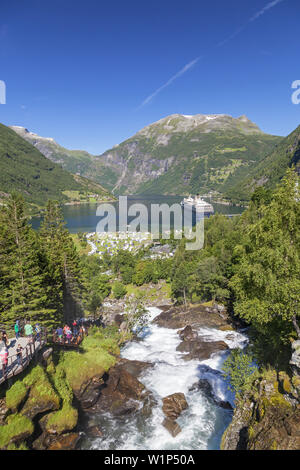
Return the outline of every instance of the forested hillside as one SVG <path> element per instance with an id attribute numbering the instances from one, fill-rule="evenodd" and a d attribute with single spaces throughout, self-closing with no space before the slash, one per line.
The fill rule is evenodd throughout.
<path id="1" fill-rule="evenodd" d="M 295 166 L 296 171 L 300 172 L 300 126 L 298 126 L 292 133 L 279 143 L 276 145 L 275 149 L 258 163 L 239 183 L 240 184 L 227 185 L 227 195 L 231 198 L 239 198 L 247 201 L 256 187 L 263 186 L 267 188 L 274 188 L 284 175 L 287 169 L 293 165 Z M 229 179 L 227 183 L 231 183 Z"/>
<path id="2" fill-rule="evenodd" d="M 12 130 L 4 125 L 0 124 L 0 196 L 16 191 L 23 194 L 26 201 L 36 208 L 44 207 L 48 199 L 55 199 L 61 202 L 65 202 L 83 199 L 88 201 L 88 195 L 92 193 L 104 199 L 111 197 L 109 192 L 99 185 L 84 178 L 70 173 L 48 159 L 29 143 L 19 136 Z"/>

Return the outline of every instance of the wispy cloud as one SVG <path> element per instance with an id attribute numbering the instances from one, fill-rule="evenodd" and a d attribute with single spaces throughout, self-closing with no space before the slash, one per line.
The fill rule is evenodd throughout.
<path id="1" fill-rule="evenodd" d="M 267 4 L 260 10 L 253 15 L 245 24 L 240 27 L 229 36 L 215 45 L 215 48 L 221 47 L 232 40 L 246 28 L 247 24 L 251 23 L 266 13 L 266 12 L 285 0 L 273 0 Z M 161 91 L 167 87 L 172 83 L 178 78 L 183 75 L 195 65 L 199 61 L 200 57 L 197 58 L 188 63 L 165 83 L 145 99 L 137 109 L 139 109 L 146 105 L 153 100 L 154 97 L 158 95 Z M 202 59 L 205 56 L 201 56 Z"/>
<path id="2" fill-rule="evenodd" d="M 215 47 L 221 47 L 230 41 L 234 38 L 244 30 L 246 26 L 244 25 L 240 27 L 229 36 L 223 40 L 218 43 Z"/>
<path id="3" fill-rule="evenodd" d="M 267 11 L 274 7 L 278 4 L 286 0 L 274 0 L 270 2 L 267 5 L 259 11 L 253 16 L 249 19 L 249 22 L 251 22 L 255 20 L 261 16 Z"/>
<path id="4" fill-rule="evenodd" d="M 189 70 L 197 63 L 200 58 L 200 57 L 195 58 L 195 59 L 188 63 L 174 75 L 165 83 L 150 95 L 143 101 L 139 107 L 139 108 L 142 107 L 147 104 L 159 93 L 165 88 L 167 87 L 178 78 L 184 74 Z"/>

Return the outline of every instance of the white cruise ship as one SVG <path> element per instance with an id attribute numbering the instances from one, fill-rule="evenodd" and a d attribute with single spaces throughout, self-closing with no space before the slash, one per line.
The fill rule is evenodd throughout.
<path id="1" fill-rule="evenodd" d="M 181 204 L 183 207 L 187 207 L 196 210 L 196 212 L 203 212 L 205 216 L 206 215 L 210 215 L 214 213 L 214 209 L 212 205 L 203 200 L 199 195 L 198 195 L 194 197 L 190 196 L 188 198 L 184 198 Z"/>

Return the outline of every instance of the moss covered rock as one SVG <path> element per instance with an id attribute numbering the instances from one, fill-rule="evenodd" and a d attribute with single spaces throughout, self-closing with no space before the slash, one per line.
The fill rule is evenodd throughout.
<path id="1" fill-rule="evenodd" d="M 223 435 L 221 448 L 225 450 L 270 450 L 274 449 L 281 450 L 295 450 L 300 448 L 300 411 L 299 407 L 293 405 L 288 396 L 291 385 L 289 378 L 283 371 L 277 381 L 277 371 L 271 370 L 264 373 L 262 377 L 254 383 L 252 392 L 245 395 L 237 402 L 232 422 Z M 285 393 L 280 393 L 280 382 Z"/>
<path id="2" fill-rule="evenodd" d="M 0 449 L 7 449 L 9 445 L 20 443 L 25 440 L 33 434 L 34 428 L 32 421 L 28 417 L 17 414 L 12 415 L 8 416 L 6 424 L 0 427 Z"/>
<path id="3" fill-rule="evenodd" d="M 10 388 L 6 393 L 6 404 L 7 408 L 15 412 L 19 409 L 18 408 L 25 399 L 28 393 L 28 390 L 22 381 L 16 381 Z"/>
<path id="4" fill-rule="evenodd" d="M 47 415 L 45 421 L 45 431 L 51 434 L 57 434 L 59 435 L 65 432 L 73 430 L 76 427 L 78 419 L 78 411 L 69 404 L 65 403 L 60 410 L 54 412 Z"/>
<path id="5" fill-rule="evenodd" d="M 60 403 L 60 399 L 58 395 L 55 391 L 50 383 L 44 370 L 41 366 L 38 366 L 31 371 L 33 372 L 23 380 L 30 388 L 29 396 L 21 410 L 21 414 L 26 416 L 32 419 L 39 414 L 49 411 L 55 410 L 59 409 Z"/>

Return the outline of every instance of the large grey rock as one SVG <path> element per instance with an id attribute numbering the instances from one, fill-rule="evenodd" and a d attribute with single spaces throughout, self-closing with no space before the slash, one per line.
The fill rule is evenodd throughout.
<path id="1" fill-rule="evenodd" d="M 297 375 L 300 375 L 300 340 L 299 340 L 292 342 L 292 349 L 293 351 L 290 363 L 292 365 L 294 373 Z"/>

